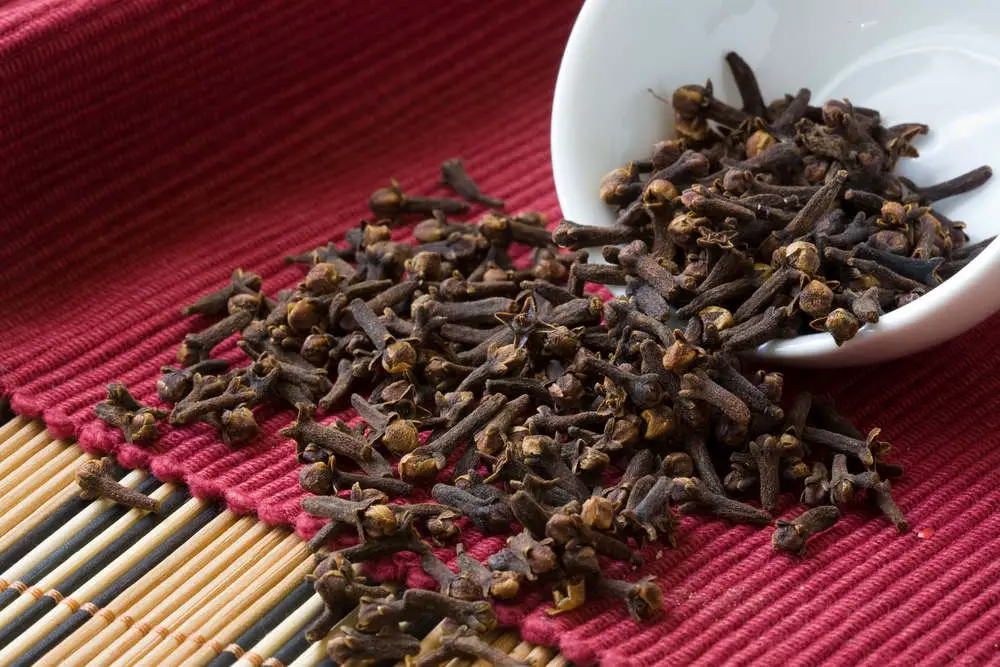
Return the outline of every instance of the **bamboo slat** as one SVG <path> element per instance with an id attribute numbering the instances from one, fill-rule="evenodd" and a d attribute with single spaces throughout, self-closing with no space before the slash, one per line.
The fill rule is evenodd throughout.
<path id="1" fill-rule="evenodd" d="M 6 478 L 0 479 L 0 515 L 6 514 L 19 502 L 51 479 L 56 474 L 73 476 L 77 467 L 87 459 L 88 455 L 77 447 L 65 447 L 60 441 L 56 441 L 39 451 L 38 455 L 32 458 L 25 467 L 32 472 L 27 476 L 11 474 Z"/>
<path id="2" fill-rule="evenodd" d="M 58 507 L 71 500 L 76 496 L 79 490 L 73 479 L 59 487 L 51 496 L 45 493 L 32 494 L 9 513 L 0 516 L 0 551 L 6 548 L 3 543 L 10 543 L 26 534 L 42 522 Z"/>
<path id="3" fill-rule="evenodd" d="M 291 592 L 313 568 L 312 560 L 307 554 L 291 554 L 286 561 L 294 566 L 289 570 L 287 565 L 274 568 L 269 574 L 270 581 L 261 581 L 260 585 L 265 588 L 245 611 L 228 622 L 225 608 L 216 614 L 216 625 L 220 622 L 225 623 L 224 627 L 216 629 L 214 624 L 202 629 L 202 633 L 213 632 L 211 638 L 207 638 L 191 659 L 196 664 L 208 662 L 225 650 L 227 644 L 238 636 L 269 609 L 278 603 L 283 597 Z M 273 581 L 280 576 L 282 571 L 286 572 L 279 580 Z M 196 638 L 190 637 L 187 642 L 193 642 Z M 199 637 L 206 637 L 200 633 Z"/>
<path id="4" fill-rule="evenodd" d="M 233 667 L 260 667 L 265 660 L 293 638 L 298 632 L 303 631 L 306 625 L 323 610 L 324 603 L 319 596 L 314 594 L 297 611 L 290 615 L 250 649 L 235 663 Z"/>
<path id="5" fill-rule="evenodd" d="M 30 457 L 45 444 L 53 439 L 46 432 L 43 436 L 44 427 L 40 422 L 26 420 L 20 417 L 16 417 L 0 427 L 0 475 L 19 466 L 22 461 Z M 31 444 L 26 444 L 36 439 L 38 441 Z"/>
<path id="6" fill-rule="evenodd" d="M 37 512 L 42 506 L 55 499 L 58 505 L 72 498 L 78 490 L 75 480 L 75 465 L 87 459 L 87 454 L 82 454 L 71 465 L 58 470 L 43 484 L 32 490 L 16 504 L 5 511 L 0 510 L 0 535 L 4 535 L 10 532 L 23 521 L 33 518 L 35 523 L 40 522 L 45 516 Z M 31 525 L 24 527 L 24 533 L 31 529 Z"/>
<path id="7" fill-rule="evenodd" d="M 4 423 L 0 423 L 0 460 L 2 460 L 5 451 L 3 443 L 19 431 L 27 427 L 38 428 L 43 428 L 39 422 L 19 416 L 16 416 Z"/>
<path id="8" fill-rule="evenodd" d="M 172 577 L 140 600 L 84 646 L 82 655 L 88 660 L 97 653 L 89 664 L 110 664 L 126 655 L 133 647 L 136 651 L 147 650 L 167 632 L 172 623 L 176 624 L 185 618 L 183 612 L 193 613 L 201 601 L 208 598 L 225 585 L 220 580 L 235 576 L 236 571 L 266 551 L 274 542 L 268 536 L 270 529 L 249 517 L 243 517 L 194 560 L 195 568 L 186 567 L 179 578 Z M 189 608 L 184 608 L 184 602 L 190 603 Z"/>

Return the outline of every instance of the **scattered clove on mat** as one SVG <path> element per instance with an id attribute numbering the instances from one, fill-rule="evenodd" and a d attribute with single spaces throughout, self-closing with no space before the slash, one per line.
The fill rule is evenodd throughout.
<path id="1" fill-rule="evenodd" d="M 93 499 L 102 498 L 110 500 L 118 504 L 150 512 L 156 513 L 160 511 L 160 501 L 152 498 L 135 490 L 118 483 L 111 474 L 113 462 L 107 456 L 100 459 L 91 459 L 83 463 L 76 471 L 76 480 L 81 490 L 81 497 L 85 499 Z"/>

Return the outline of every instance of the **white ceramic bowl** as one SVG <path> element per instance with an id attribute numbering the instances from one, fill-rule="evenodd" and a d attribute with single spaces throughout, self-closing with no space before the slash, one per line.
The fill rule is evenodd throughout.
<path id="1" fill-rule="evenodd" d="M 919 159 L 902 161 L 900 172 L 923 184 L 944 180 L 983 164 L 1000 164 L 1000 1 L 973 0 L 944 3 L 932 0 L 845 0 L 834 4 L 793 0 L 587 0 L 567 44 L 556 87 L 552 118 L 552 159 L 557 193 L 565 218 L 584 224 L 611 224 L 614 214 L 596 197 L 600 176 L 632 159 L 647 157 L 654 142 L 670 137 L 672 110 L 648 92 L 649 88 L 667 97 L 680 85 L 712 79 L 718 97 L 739 104 L 740 99 L 723 57 L 734 49 L 754 68 L 766 101 L 808 86 L 814 103 L 845 96 L 855 104 L 879 108 L 887 125 L 911 120 L 930 124 L 931 134 L 918 140 Z M 758 357 L 801 366 L 845 366 L 880 361 L 909 354 L 960 334 L 1000 308 L 1000 245 L 993 243 L 972 263 L 926 295 L 864 327 L 855 338 L 838 348 L 827 333 L 768 343 L 755 352 Z M 1000 233 L 1000 186 L 996 177 L 976 192 L 940 202 L 939 208 L 951 218 L 966 221 L 972 242 Z"/>

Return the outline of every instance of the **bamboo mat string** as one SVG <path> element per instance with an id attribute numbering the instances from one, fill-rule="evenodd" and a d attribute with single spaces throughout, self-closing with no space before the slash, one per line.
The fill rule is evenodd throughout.
<path id="1" fill-rule="evenodd" d="M 296 636 L 301 636 L 304 642 L 304 629 L 322 610 L 325 602 L 314 592 L 307 600 L 264 636 L 248 650 L 234 663 L 234 667 L 261 667 L 270 660 L 277 658 L 280 662 L 279 654 L 286 644 L 293 642 Z"/>
<path id="2" fill-rule="evenodd" d="M 46 612 L 44 618 L 24 628 L 16 639 L 0 651 L 0 664 L 19 655 L 55 628 L 78 609 L 80 604 L 88 602 L 111 583 L 116 580 L 164 540 L 189 522 L 198 514 L 206 509 L 206 502 L 191 497 L 172 512 L 169 506 L 173 501 L 179 504 L 187 495 L 186 491 L 169 495 L 163 506 L 163 510 L 170 513 L 161 518 L 154 515 L 144 516 L 117 540 L 114 547 L 110 545 L 90 563 L 81 568 L 58 586 L 45 593 L 38 606 Z M 0 636 L 16 625 L 12 623 L 11 628 L 4 628 Z"/>
<path id="3" fill-rule="evenodd" d="M 123 534 L 146 515 L 142 510 L 130 509 L 119 519 L 95 537 L 71 553 L 54 568 L 33 585 L 20 591 L 21 595 L 0 611 L 0 629 L 5 628 L 9 623 L 26 610 L 46 593 L 75 572 Z M 150 494 L 154 499 L 163 500 L 176 491 L 176 487 L 170 484 L 163 484 Z M 60 549 L 49 558 L 64 555 Z M 47 562 L 39 563 L 39 568 L 45 567 Z M 14 589 L 13 581 L 11 588 Z"/>
<path id="4" fill-rule="evenodd" d="M 243 573 L 229 588 L 226 595 L 220 599 L 214 599 L 203 607 L 176 632 L 166 638 L 145 658 L 149 663 L 169 667 L 177 667 L 183 664 L 185 659 L 197 652 L 205 642 L 224 626 L 227 619 L 239 613 L 265 590 L 260 587 L 274 585 L 298 564 L 312 565 L 308 547 L 293 533 L 288 533 L 284 540 L 261 560 Z"/>
<path id="5" fill-rule="evenodd" d="M 83 605 L 77 614 L 86 614 L 79 626 L 74 628 L 72 634 L 65 638 L 60 638 L 57 646 L 49 648 L 43 657 L 46 664 L 64 664 L 72 653 L 74 661 L 86 661 L 86 657 L 74 652 L 109 624 L 132 605 L 140 600 L 158 585 L 171 579 L 173 575 L 185 576 L 185 566 L 198 556 L 210 542 L 226 531 L 236 520 L 235 514 L 222 510 L 213 517 L 211 510 L 204 512 L 175 534 L 175 536 L 156 549 L 139 564 L 133 570 L 151 561 L 155 562 L 154 566 L 132 577 L 132 571 L 94 599 L 93 605 Z M 179 541 L 175 549 L 171 543 Z M 165 552 L 161 559 L 159 551 Z"/>
<path id="6" fill-rule="evenodd" d="M 109 606 L 108 613 L 100 613 L 65 643 L 65 647 L 57 647 L 53 657 L 65 659 L 69 665 L 108 664 L 125 653 L 130 646 L 143 640 L 150 631 L 174 610 L 168 603 L 192 599 L 202 592 L 210 589 L 209 583 L 223 572 L 257 540 L 264 538 L 268 531 L 267 527 L 248 516 L 239 519 L 163 582 L 156 583 L 151 590 L 144 590 L 133 599 L 126 599 Z"/>
<path id="7" fill-rule="evenodd" d="M 295 583 L 294 589 L 276 604 L 270 606 L 269 610 L 252 618 L 253 624 L 232 642 L 225 647 L 223 651 L 209 662 L 207 667 L 229 667 L 239 661 L 243 656 L 248 655 L 261 640 L 285 621 L 304 609 L 308 612 L 312 607 L 306 603 L 313 598 L 317 598 L 312 583 L 299 578 Z"/>
<path id="8" fill-rule="evenodd" d="M 229 621 L 230 615 L 225 608 L 219 611 L 211 623 L 201 630 L 199 634 L 188 639 L 187 643 L 199 647 L 191 658 L 192 664 L 208 664 L 225 651 L 229 642 L 235 639 L 281 600 L 302 583 L 303 577 L 314 569 L 314 563 L 307 550 L 296 554 L 289 554 L 281 564 L 268 573 L 268 578 L 260 582 L 263 590 L 255 590 L 257 583 L 246 591 L 252 596 L 250 606 Z M 174 664 L 182 664 L 185 658 L 191 654 L 190 650 L 178 652 L 172 657 Z"/>
<path id="9" fill-rule="evenodd" d="M 254 538 L 240 545 L 240 550 L 235 561 L 225 568 L 221 577 L 208 577 L 201 581 L 201 586 L 187 591 L 187 596 L 175 598 L 168 596 L 158 606 L 166 611 L 165 618 L 158 613 L 153 616 L 162 619 L 154 625 L 149 625 L 144 618 L 142 623 L 138 623 L 126 635 L 139 635 L 139 642 L 126 641 L 124 654 L 112 662 L 101 662 L 102 654 L 96 659 L 95 664 L 131 665 L 142 659 L 175 632 L 179 632 L 192 617 L 196 617 L 210 604 L 233 593 L 230 585 L 272 551 L 285 536 L 278 530 L 269 530 L 261 524 L 259 531 L 252 529 L 246 534 L 253 534 Z M 118 641 L 108 649 L 114 652 L 122 650 Z"/>
<path id="10" fill-rule="evenodd" d="M 26 667 L 33 664 L 50 650 L 71 635 L 87 621 L 113 601 L 145 575 L 188 545 L 196 542 L 190 538 L 220 515 L 221 507 L 209 506 L 164 539 L 145 555 L 137 554 L 124 554 L 118 559 L 133 563 L 124 573 L 117 576 L 114 565 L 101 571 L 98 577 L 104 581 L 98 582 L 93 579 L 71 597 L 64 598 L 50 615 L 55 614 L 56 618 L 42 619 L 49 623 L 58 622 L 57 626 L 35 642 L 11 667 Z M 107 586 L 87 601 L 85 596 L 91 595 L 87 587 L 95 588 L 103 582 Z M 64 618 L 60 623 L 58 616 Z"/>
<path id="11" fill-rule="evenodd" d="M 77 502 L 69 503 L 69 507 L 58 510 L 45 522 L 53 521 L 55 530 L 43 538 L 30 533 L 21 537 L 23 543 L 13 544 L 0 555 L 0 567 L 6 568 L 0 575 L 0 598 L 9 586 L 20 579 L 59 548 L 76 541 L 88 539 L 87 535 L 96 534 L 116 518 L 125 514 L 126 509 L 108 500 L 101 499 L 96 501 L 79 501 L 87 505 L 80 512 L 74 512 Z M 142 481 L 147 479 L 147 474 L 141 471 L 133 471 L 120 481 L 129 488 L 136 488 Z M 36 530 L 44 532 L 41 525 Z"/>

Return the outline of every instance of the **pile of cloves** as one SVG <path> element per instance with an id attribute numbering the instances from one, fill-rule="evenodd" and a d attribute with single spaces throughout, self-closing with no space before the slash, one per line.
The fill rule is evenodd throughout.
<path id="1" fill-rule="evenodd" d="M 577 250 L 601 245 L 611 266 L 601 268 L 602 282 L 623 285 L 645 313 L 660 319 L 669 309 L 689 322 L 685 336 L 690 343 L 731 350 L 751 349 L 772 339 L 793 337 L 814 330 L 829 332 L 839 346 L 854 336 L 862 326 L 926 293 L 970 262 L 992 239 L 968 245 L 963 222 L 952 221 L 936 205 L 940 200 L 974 190 L 992 177 L 987 165 L 940 183 L 922 187 L 893 172 L 900 159 L 918 157 L 912 141 L 930 129 L 920 122 L 883 126 L 879 112 L 833 99 L 818 107 L 810 105 L 810 91 L 804 88 L 765 105 L 753 71 L 736 53 L 726 57 L 744 103 L 732 107 L 715 96 L 712 83 L 681 86 L 671 96 L 676 137 L 653 145 L 649 158 L 636 160 L 607 174 L 600 184 L 600 199 L 617 209 L 617 219 L 611 227 L 590 227 L 564 221 L 553 235 L 561 245 Z"/>
<path id="2" fill-rule="evenodd" d="M 657 144 L 650 160 L 634 162 L 603 179 L 600 196 L 621 211 L 615 226 L 599 228 L 561 222 L 551 234 L 541 213 L 507 214 L 501 201 L 481 192 L 458 159 L 442 165 L 442 182 L 462 198 L 409 196 L 396 181 L 370 196 L 372 219 L 347 232 L 345 245 L 328 244 L 287 259 L 305 268 L 300 285 L 266 297 L 260 277 L 237 269 L 227 285 L 184 309 L 211 324 L 186 338 L 157 386 L 174 428 L 205 422 L 233 446 L 255 438 L 259 408 L 292 408 L 297 416 L 281 433 L 296 442 L 305 512 L 325 522 L 310 542 L 317 555 L 314 585 L 328 607 L 307 632 L 316 641 L 332 630 L 341 612 L 360 604 L 358 628 L 337 631 L 327 645 L 333 660 L 349 665 L 411 656 L 420 644 L 407 630 L 422 616 L 449 619 L 443 646 L 418 662 L 429 666 L 461 655 L 506 663 L 475 636 L 497 624 L 491 601 L 515 602 L 532 586 L 552 589 L 555 614 L 577 608 L 593 595 L 616 595 L 637 622 L 654 617 L 664 608 L 663 593 L 653 579 L 623 580 L 612 575 L 677 541 L 680 516 L 700 515 L 773 529 L 773 549 L 802 554 L 810 537 L 832 526 L 844 510 L 870 507 L 904 533 L 908 524 L 892 497 L 891 480 L 902 476 L 877 428 L 863 433 L 826 401 L 804 392 L 786 401 L 780 372 L 746 372 L 733 352 L 815 326 L 844 341 L 865 323 L 921 294 L 979 251 L 931 202 L 972 188 L 990 175 L 984 170 L 924 189 L 890 173 L 898 158 L 916 156 L 910 143 L 924 125 L 881 126 L 877 112 L 838 101 L 811 108 L 807 90 L 765 106 L 748 66 L 729 55 L 745 105 L 734 109 L 713 98 L 711 85 L 681 87 L 673 98 L 678 138 Z M 96 412 L 133 442 L 151 443 L 163 413 L 135 401 L 115 384 Z M 399 590 L 363 582 L 358 565 L 401 552 L 412 552 L 438 591 Z M 481 562 L 462 550 L 462 533 L 507 536 L 506 547 Z M 211 354 L 233 334 L 250 363 L 236 369 Z M 774 519 L 782 493 L 793 493 L 808 510 L 790 521 Z M 628 296 L 604 302 L 586 292 L 587 284 L 625 285 Z M 413 242 L 393 241 L 393 229 L 412 220 Z M 433 549 L 452 545 L 457 549 L 456 572 Z M 584 249 L 600 245 L 607 264 L 591 264 Z M 472 205 L 487 206 L 473 223 L 458 220 Z M 322 418 L 351 408 L 358 422 Z M 668 325 L 673 315 L 689 319 L 684 331 Z"/>

